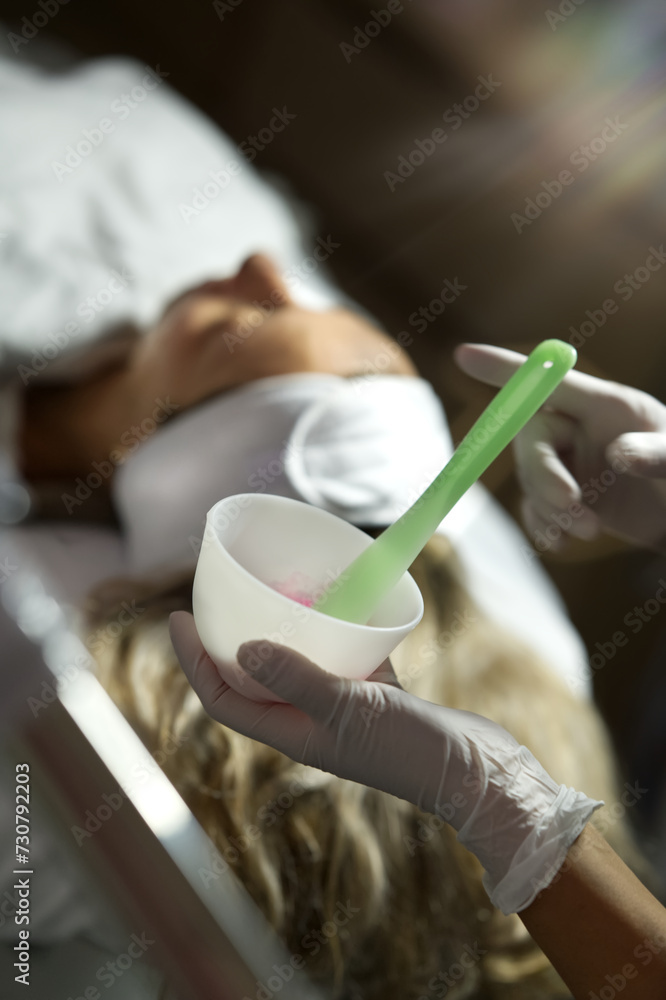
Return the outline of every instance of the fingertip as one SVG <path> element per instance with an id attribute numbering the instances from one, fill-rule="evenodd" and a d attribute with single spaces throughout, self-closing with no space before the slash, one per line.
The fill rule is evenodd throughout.
<path id="1" fill-rule="evenodd" d="M 198 644 L 199 640 L 195 625 L 193 616 L 187 612 L 181 610 L 173 612 L 169 615 L 168 624 L 169 633 L 171 641 L 177 656 L 180 661 L 187 657 L 187 654 L 194 641 Z"/>
<path id="2" fill-rule="evenodd" d="M 173 628 L 177 630 L 182 627 L 186 627 L 186 624 L 189 619 L 193 620 L 193 616 L 189 613 L 183 610 L 177 610 L 170 613 L 168 618 L 170 634 Z"/>
<path id="3" fill-rule="evenodd" d="M 466 365 L 473 361 L 474 355 L 479 349 L 483 350 L 483 345 L 469 342 L 465 342 L 456 346 L 453 351 L 453 358 L 456 363 L 461 369 L 466 370 Z"/>
<path id="4" fill-rule="evenodd" d="M 646 432 L 628 432 L 621 435 L 608 445 L 606 452 L 606 457 L 613 467 L 613 471 L 644 478 L 666 478 L 666 436 L 661 432 L 650 431 Z"/>
<path id="5" fill-rule="evenodd" d="M 561 551 L 566 545 L 566 538 L 563 531 L 546 520 L 534 507 L 528 498 L 523 497 L 521 501 L 521 514 L 525 530 L 534 548 L 541 556 L 548 552 L 553 553 Z"/>
<path id="6" fill-rule="evenodd" d="M 535 494 L 540 504 L 562 514 L 566 513 L 575 506 L 580 506 L 583 495 L 581 487 L 556 455 L 550 454 L 536 455 L 529 470 L 531 478 L 523 474 L 523 487 Z"/>
<path id="7" fill-rule="evenodd" d="M 255 670 L 262 665 L 273 661 L 281 647 L 267 640 L 247 640 L 240 645 L 237 650 L 236 657 L 238 662 L 244 670 Z"/>
<path id="8" fill-rule="evenodd" d="M 631 438 L 625 434 L 618 437 L 607 445 L 605 452 L 605 456 L 608 462 L 611 463 L 618 460 L 631 462 L 635 456 L 635 451 L 632 447 Z"/>
<path id="9" fill-rule="evenodd" d="M 463 342 L 455 346 L 453 353 L 454 357 L 457 357 L 466 353 L 471 349 L 473 349 L 481 345 L 471 342 Z"/>

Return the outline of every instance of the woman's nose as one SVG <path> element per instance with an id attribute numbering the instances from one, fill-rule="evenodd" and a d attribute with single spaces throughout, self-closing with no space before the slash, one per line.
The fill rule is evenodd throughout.
<path id="1" fill-rule="evenodd" d="M 287 287 L 272 259 L 263 254 L 253 254 L 244 261 L 239 270 L 232 280 L 233 284 L 233 294 L 250 302 L 268 300 L 277 307 L 292 302 Z"/>

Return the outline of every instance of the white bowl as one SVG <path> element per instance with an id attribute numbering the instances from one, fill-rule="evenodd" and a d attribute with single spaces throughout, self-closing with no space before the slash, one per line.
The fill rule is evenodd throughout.
<path id="1" fill-rule="evenodd" d="M 197 630 L 205 648 L 229 685 L 246 696 L 264 700 L 281 701 L 245 673 L 236 662 L 236 650 L 244 641 L 266 639 L 283 644 L 299 652 L 329 672 L 348 678 L 364 679 L 371 674 L 419 622 L 423 614 L 423 599 L 412 577 L 406 572 L 365 625 L 347 622 L 316 611 L 274 588 L 297 576 L 305 582 L 314 600 L 335 581 L 349 564 L 374 540 L 369 535 L 333 514 L 299 501 L 267 494 L 242 494 L 222 499 L 209 511 L 194 581 L 193 608 Z"/>

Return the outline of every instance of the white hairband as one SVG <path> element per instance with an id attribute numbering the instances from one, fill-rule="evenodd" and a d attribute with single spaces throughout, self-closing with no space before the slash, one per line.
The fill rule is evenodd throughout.
<path id="1" fill-rule="evenodd" d="M 221 498 L 240 493 L 265 492 L 303 500 L 362 526 L 385 526 L 397 518 L 430 483 L 452 454 L 452 444 L 441 403 L 428 381 L 410 376 L 376 375 L 346 379 L 326 374 L 299 373 L 262 379 L 216 397 L 170 420 L 119 467 L 113 484 L 114 499 L 127 539 L 130 570 L 144 573 L 160 567 L 185 567 L 195 563 L 207 511 Z M 447 519 L 447 533 L 455 534 L 477 506 L 468 494 Z"/>

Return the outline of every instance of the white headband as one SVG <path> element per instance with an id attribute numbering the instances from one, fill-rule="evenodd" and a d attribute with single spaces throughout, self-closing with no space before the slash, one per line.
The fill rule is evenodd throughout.
<path id="1" fill-rule="evenodd" d="M 193 566 L 202 536 L 206 513 L 219 499 L 239 493 L 266 492 L 303 500 L 362 526 L 386 526 L 398 517 L 434 479 L 452 453 L 452 444 L 441 403 L 428 381 L 408 376 L 376 375 L 344 379 L 334 375 L 304 373 L 264 378 L 218 396 L 168 422 L 118 469 L 113 485 L 114 499 L 127 539 L 130 570 L 140 573 L 163 567 Z M 446 534 L 456 534 L 477 507 L 473 496 L 466 496 L 446 520 Z"/>

